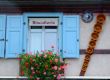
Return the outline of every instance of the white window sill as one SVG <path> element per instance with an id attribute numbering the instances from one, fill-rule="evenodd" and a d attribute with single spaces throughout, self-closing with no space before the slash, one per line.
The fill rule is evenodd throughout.
<path id="1" fill-rule="evenodd" d="M 110 76 L 65 76 L 63 77 L 60 78 L 69 79 L 110 79 Z M 12 78 L 13 78 L 26 79 L 28 77 L 22 76 L 0 76 L 0 78 L 9 78 L 7 79 Z"/>

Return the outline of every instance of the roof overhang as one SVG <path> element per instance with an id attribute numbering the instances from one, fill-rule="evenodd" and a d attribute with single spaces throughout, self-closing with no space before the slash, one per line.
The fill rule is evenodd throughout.
<path id="1" fill-rule="evenodd" d="M 18 12 L 16 11 L 21 12 L 32 12 L 39 11 L 43 12 L 47 11 L 56 12 L 60 11 L 59 12 L 63 11 L 61 12 L 74 12 L 72 13 L 77 12 L 75 13 L 79 12 L 78 13 L 83 11 L 86 10 L 90 10 L 94 12 L 110 12 L 110 0 L 0 0 L 0 12 L 15 12 L 13 11 Z"/>

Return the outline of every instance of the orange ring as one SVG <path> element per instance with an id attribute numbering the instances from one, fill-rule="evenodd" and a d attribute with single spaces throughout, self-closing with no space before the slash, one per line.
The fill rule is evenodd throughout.
<path id="1" fill-rule="evenodd" d="M 101 32 L 102 30 L 102 26 L 101 25 L 97 23 L 96 25 L 95 23 L 94 30 L 94 31 Z"/>
<path id="2" fill-rule="evenodd" d="M 99 14 L 97 17 L 97 22 L 103 24 L 103 22 L 104 22 L 106 18 L 104 14 Z"/>
<path id="3" fill-rule="evenodd" d="M 83 67 L 82 71 L 86 71 L 87 67 L 88 66 L 83 66 Z"/>
<path id="4" fill-rule="evenodd" d="M 98 33 L 99 32 L 94 31 L 96 32 L 91 33 L 93 34 L 91 35 L 94 40 L 97 40 L 99 36 Z"/>
<path id="5" fill-rule="evenodd" d="M 90 54 L 86 53 L 85 60 L 89 61 L 90 59 Z"/>
<path id="6" fill-rule="evenodd" d="M 90 47 L 88 47 L 86 52 L 91 55 L 93 54 L 94 48 L 93 48 L 89 46 Z"/>
<path id="7" fill-rule="evenodd" d="M 84 62 L 83 66 L 89 66 L 87 64 L 90 62 L 86 60 L 84 60 Z"/>
<path id="8" fill-rule="evenodd" d="M 96 40 L 92 40 L 89 42 L 89 46 L 93 47 L 93 49 L 96 45 Z"/>

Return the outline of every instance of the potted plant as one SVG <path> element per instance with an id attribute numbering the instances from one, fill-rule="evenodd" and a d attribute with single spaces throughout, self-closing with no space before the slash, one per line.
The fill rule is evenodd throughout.
<path id="1" fill-rule="evenodd" d="M 29 80 L 55 80 L 60 79 L 60 77 L 64 75 L 64 69 L 66 65 L 66 63 L 64 63 L 60 56 L 59 55 L 59 54 L 49 50 L 47 51 L 37 52 L 37 53 L 33 55 L 31 54 L 22 54 L 19 56 L 20 58 L 21 74 L 23 76 L 27 76 Z"/>

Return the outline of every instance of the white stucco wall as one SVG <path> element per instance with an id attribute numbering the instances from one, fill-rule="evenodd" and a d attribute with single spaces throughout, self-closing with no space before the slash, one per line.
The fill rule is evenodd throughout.
<path id="1" fill-rule="evenodd" d="M 0 76 L 18 76 L 19 74 L 19 60 L 15 59 L 0 59 Z"/>
<path id="2" fill-rule="evenodd" d="M 110 54 L 96 54 L 92 55 L 92 56 L 89 66 L 85 75 L 86 76 L 110 76 Z M 86 55 L 82 55 L 81 54 L 80 59 L 67 59 L 64 61 L 68 62 L 68 65 L 66 69 L 65 74 L 67 77 L 72 76 L 79 76 L 80 71 L 83 63 L 84 57 Z"/>
<path id="3" fill-rule="evenodd" d="M 110 76 L 110 54 L 93 54 L 91 60 L 91 61 L 87 70 L 86 76 Z M 16 59 L 0 59 L 0 76 L 15 76 L 19 75 L 19 61 Z M 90 23 L 84 23 L 81 19 L 80 22 L 80 49 L 86 49 L 88 45 L 88 43 L 90 39 L 91 34 L 93 29 L 93 27 L 96 22 L 96 16 L 95 16 L 93 21 Z M 103 30 L 101 34 L 98 42 L 97 43 L 96 49 L 110 49 L 110 16 L 106 14 L 107 16 L 107 18 L 105 23 L 103 27 Z M 68 65 L 65 71 L 65 76 L 78 76 L 80 72 L 83 61 L 85 55 L 83 54 L 81 54 L 79 59 L 65 59 L 65 60 L 68 64 Z"/>
<path id="4" fill-rule="evenodd" d="M 94 18 L 92 22 L 88 23 L 84 23 L 80 18 L 80 49 L 86 49 L 88 45 L 91 35 L 91 34 L 93 31 L 94 24 L 96 24 L 96 15 L 98 14 L 94 14 Z M 110 32 L 110 17 L 107 13 L 106 16 L 106 20 L 103 26 L 103 29 L 100 35 L 99 40 L 97 43 L 96 49 L 110 49 L 110 41 L 109 43 L 110 39 L 110 34 L 109 36 Z"/>

